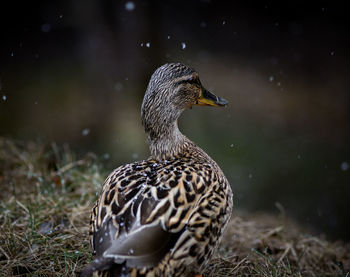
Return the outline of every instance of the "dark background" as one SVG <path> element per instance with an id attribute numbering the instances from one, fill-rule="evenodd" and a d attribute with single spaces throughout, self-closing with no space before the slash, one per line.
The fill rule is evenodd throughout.
<path id="1" fill-rule="evenodd" d="M 350 197 L 350 90 L 349 57 L 350 49 L 349 14 L 344 2 L 324 1 L 311 2 L 285 1 L 238 4 L 232 1 L 59 1 L 2 1 L 0 12 L 0 135 L 15 139 L 67 143 L 80 155 L 93 150 L 110 169 L 127 162 L 147 158 L 148 148 L 140 121 L 140 104 L 149 79 L 154 70 L 165 62 L 182 62 L 193 67 L 199 72 L 202 82 L 206 87 L 229 101 L 227 109 L 198 108 L 185 112 L 179 124 L 184 133 L 209 153 L 222 167 L 232 186 L 235 196 L 236 209 L 252 212 L 268 211 L 277 213 L 281 210 L 316 234 L 325 233 L 329 238 L 349 240 Z"/>

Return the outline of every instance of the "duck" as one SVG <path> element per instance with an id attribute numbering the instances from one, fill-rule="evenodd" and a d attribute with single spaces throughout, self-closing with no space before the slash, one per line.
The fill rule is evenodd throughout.
<path id="1" fill-rule="evenodd" d="M 217 163 L 204 151 L 182 133 L 178 127 L 178 119 L 182 112 L 195 106 L 204 106 L 225 107 L 228 102 L 224 99 L 215 95 L 204 88 L 195 70 L 181 63 L 167 63 L 156 69 L 151 77 L 142 102 L 141 113 L 142 124 L 147 135 L 151 155 L 148 159 L 123 165 L 117 168 L 108 176 L 103 185 L 102 191 L 91 212 L 90 225 L 90 241 L 95 257 L 82 271 L 81 276 L 168 276 L 202 276 L 218 246 L 231 216 L 233 203 L 231 186 Z"/>

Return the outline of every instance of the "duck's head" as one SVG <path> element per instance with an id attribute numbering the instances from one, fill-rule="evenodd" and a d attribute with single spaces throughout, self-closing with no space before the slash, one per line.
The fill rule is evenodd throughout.
<path id="1" fill-rule="evenodd" d="M 169 139 L 176 140 L 181 134 L 177 127 L 177 120 L 183 111 L 195 105 L 206 106 L 226 106 L 228 102 L 224 99 L 216 96 L 203 87 L 201 83 L 197 72 L 193 69 L 180 63 L 168 63 L 158 68 L 151 77 L 143 100 L 141 112 L 142 122 L 146 132 L 151 142 L 156 141 Z"/>

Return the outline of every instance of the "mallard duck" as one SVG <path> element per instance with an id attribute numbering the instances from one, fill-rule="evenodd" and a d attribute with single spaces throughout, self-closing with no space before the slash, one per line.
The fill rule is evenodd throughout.
<path id="1" fill-rule="evenodd" d="M 207 106 L 226 106 L 227 101 L 211 93 L 202 86 L 196 71 L 180 63 L 170 63 L 162 66 L 155 71 L 151 78 L 144 96 L 141 111 L 142 122 L 149 141 L 151 155 L 149 159 L 120 166 L 109 175 L 104 183 L 101 195 L 92 209 L 90 227 L 91 244 L 96 257 L 82 272 L 82 276 L 155 276 L 194 276 L 203 272 L 219 243 L 232 211 L 232 193 L 229 183 L 218 165 L 199 147 L 180 132 L 177 121 L 182 112 L 194 105 Z"/>

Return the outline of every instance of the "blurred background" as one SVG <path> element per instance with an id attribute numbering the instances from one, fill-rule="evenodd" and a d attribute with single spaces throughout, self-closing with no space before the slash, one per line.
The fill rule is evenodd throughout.
<path id="1" fill-rule="evenodd" d="M 345 4 L 332 1 L 290 1 L 250 3 L 244 4 L 231 1 L 144 1 L 57 0 L 53 1 L 2 1 L 0 11 L 0 136 L 23 140 L 37 140 L 46 143 L 68 144 L 79 156 L 91 151 L 103 160 L 106 168 L 112 169 L 123 163 L 148 158 L 148 147 L 140 120 L 140 105 L 149 79 L 155 69 L 166 62 L 181 62 L 193 67 L 199 72 L 202 83 L 211 91 L 229 100 L 229 107 L 222 109 L 196 107 L 184 113 L 179 123 L 181 130 L 212 156 L 223 169 L 234 190 L 236 211 L 285 213 L 316 234 L 323 234 L 332 239 L 350 240 L 350 130 L 350 78 L 349 61 L 350 47 L 349 16 Z"/>

